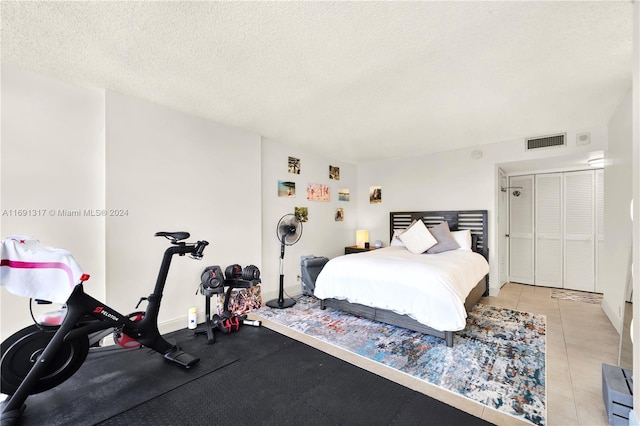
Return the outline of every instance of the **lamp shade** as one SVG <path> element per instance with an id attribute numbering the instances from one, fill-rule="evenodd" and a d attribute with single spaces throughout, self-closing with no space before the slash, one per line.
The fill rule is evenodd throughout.
<path id="1" fill-rule="evenodd" d="M 369 234 L 368 230 L 357 230 L 356 233 L 356 246 L 363 247 L 364 247 L 365 243 L 369 241 Z"/>

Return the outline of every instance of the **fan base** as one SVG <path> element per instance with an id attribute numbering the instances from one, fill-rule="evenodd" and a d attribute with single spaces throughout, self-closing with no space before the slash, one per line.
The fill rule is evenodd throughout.
<path id="1" fill-rule="evenodd" d="M 295 305 L 296 301 L 292 299 L 283 299 L 281 303 L 278 299 L 274 299 L 267 302 L 266 301 L 266 306 L 277 309 L 282 309 L 289 308 Z"/>

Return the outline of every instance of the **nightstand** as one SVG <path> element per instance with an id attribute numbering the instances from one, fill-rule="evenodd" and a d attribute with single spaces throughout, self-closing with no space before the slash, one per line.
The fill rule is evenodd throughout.
<path id="1" fill-rule="evenodd" d="M 345 247 L 344 252 L 345 255 L 350 254 L 370 251 L 375 250 L 375 247 L 370 246 L 372 247 L 367 248 L 356 246 L 349 246 Z"/>

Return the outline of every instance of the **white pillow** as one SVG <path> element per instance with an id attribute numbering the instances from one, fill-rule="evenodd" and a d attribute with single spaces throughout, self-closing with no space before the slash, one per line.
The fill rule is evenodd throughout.
<path id="1" fill-rule="evenodd" d="M 452 231 L 451 234 L 460 247 L 460 249 L 467 250 L 472 250 L 472 239 L 470 230 L 461 230 L 459 231 Z"/>
<path id="2" fill-rule="evenodd" d="M 394 233 L 390 243 L 390 246 L 396 246 L 405 247 L 405 245 L 399 238 L 399 237 L 405 230 L 403 229 L 401 230 L 394 230 Z"/>
<path id="3" fill-rule="evenodd" d="M 437 244 L 437 240 L 434 238 L 421 220 L 417 220 L 398 237 L 406 246 L 408 250 L 415 254 L 420 254 Z"/>

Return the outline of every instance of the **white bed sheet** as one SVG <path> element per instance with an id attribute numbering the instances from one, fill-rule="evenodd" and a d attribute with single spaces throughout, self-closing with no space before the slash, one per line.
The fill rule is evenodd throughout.
<path id="1" fill-rule="evenodd" d="M 467 250 L 454 250 L 436 254 L 413 254 L 404 247 L 391 246 L 366 252 L 346 255 L 334 258 L 326 264 L 317 278 L 314 293 L 319 299 L 334 298 L 382 309 L 391 310 L 399 314 L 405 314 L 423 324 L 440 331 L 455 331 L 464 329 L 467 315 L 464 305 L 465 299 L 473 288 L 489 271 L 489 266 L 483 255 Z"/>

